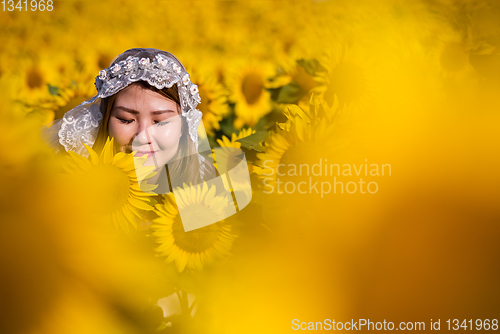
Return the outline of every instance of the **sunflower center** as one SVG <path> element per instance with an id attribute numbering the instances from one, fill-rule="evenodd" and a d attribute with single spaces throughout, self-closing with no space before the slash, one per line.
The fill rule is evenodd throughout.
<path id="1" fill-rule="evenodd" d="M 85 180 L 89 189 L 95 189 L 95 196 L 92 201 L 93 209 L 100 214 L 109 214 L 122 208 L 127 202 L 130 191 L 130 182 L 128 177 L 124 171 L 115 167 L 106 165 L 101 165 L 94 168 L 86 175 Z"/>
<path id="2" fill-rule="evenodd" d="M 43 77 L 41 73 L 35 68 L 33 68 L 28 71 L 26 79 L 27 84 L 30 89 L 40 88 L 43 84 Z"/>
<path id="3" fill-rule="evenodd" d="M 289 164 L 314 163 L 314 159 L 321 157 L 322 147 L 315 143 L 309 142 L 299 142 L 292 146 L 285 152 L 279 162 L 286 165 Z"/>
<path id="4" fill-rule="evenodd" d="M 451 72 L 455 72 L 460 70 L 465 67 L 468 61 L 468 53 L 466 53 L 463 47 L 458 43 L 451 43 L 446 45 L 441 54 L 440 61 L 442 68 L 447 71 Z"/>
<path id="5" fill-rule="evenodd" d="M 172 226 L 173 231 L 172 233 L 177 246 L 187 252 L 202 252 L 214 247 L 215 242 L 218 240 L 220 232 L 219 223 L 215 223 L 204 227 L 187 232 L 185 232 L 180 218 L 178 215 Z M 192 221 L 199 221 L 200 219 L 204 220 L 215 214 L 208 208 L 201 204 L 194 204 L 183 209 L 183 215 L 184 219 Z"/>
<path id="6" fill-rule="evenodd" d="M 333 104 L 334 98 L 334 94 L 337 94 L 340 101 L 349 103 L 355 100 L 358 100 L 366 93 L 367 85 L 365 76 L 360 68 L 352 64 L 339 64 L 332 72 L 330 78 L 330 82 L 325 93 L 325 99 L 330 105 Z"/>
<path id="7" fill-rule="evenodd" d="M 262 79 L 260 75 L 252 73 L 245 76 L 242 82 L 242 92 L 245 97 L 247 104 L 253 104 L 257 102 L 262 93 L 263 87 Z"/>
<path id="8" fill-rule="evenodd" d="M 324 176 L 323 169 L 325 168 L 320 169 L 320 165 L 324 165 L 326 163 L 333 163 L 331 152 L 328 148 L 331 144 L 320 145 L 310 142 L 299 142 L 291 147 L 285 152 L 280 160 L 280 165 L 277 176 L 281 181 L 286 182 L 291 181 L 296 183 L 309 180 L 310 176 L 316 181 L 322 180 Z"/>
<path id="9" fill-rule="evenodd" d="M 285 152 L 280 160 L 281 167 L 280 167 L 278 172 L 283 175 L 283 174 L 287 174 L 287 179 L 289 175 L 294 174 L 293 169 L 297 167 L 300 168 L 300 165 L 304 165 L 304 169 L 306 165 L 312 162 L 310 158 L 311 153 L 318 149 L 314 143 L 306 142 L 299 142 L 292 146 Z"/>

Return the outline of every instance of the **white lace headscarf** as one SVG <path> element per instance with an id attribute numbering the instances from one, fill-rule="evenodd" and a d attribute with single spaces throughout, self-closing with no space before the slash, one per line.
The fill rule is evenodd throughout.
<path id="1" fill-rule="evenodd" d="M 147 57 L 128 56 L 125 60 L 116 61 L 121 55 L 117 56 L 109 68 L 100 71 L 95 80 L 95 84 L 98 94 L 67 112 L 62 119 L 55 121 L 43 130 L 43 135 L 57 151 L 60 143 L 67 151 L 71 151 L 86 157 L 88 153 L 83 144 L 92 147 L 95 141 L 103 120 L 100 104 L 102 99 L 113 95 L 133 83 L 139 81 L 144 81 L 159 89 L 169 88 L 177 84 L 181 110 L 181 115 L 186 118 L 189 136 L 198 150 L 198 138 L 197 131 L 203 114 L 196 108 L 201 101 L 198 91 L 198 87 L 190 81 L 190 76 L 178 59 L 169 52 L 148 48 L 136 48 L 123 52 L 141 55 L 147 54 Z"/>

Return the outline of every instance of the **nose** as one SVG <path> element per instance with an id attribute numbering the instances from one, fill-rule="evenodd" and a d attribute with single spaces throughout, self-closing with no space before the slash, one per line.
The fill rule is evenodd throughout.
<path id="1" fill-rule="evenodd" d="M 153 143 L 152 142 L 153 134 L 152 132 L 154 131 L 152 126 L 148 126 L 150 125 L 145 121 L 141 121 L 143 122 L 138 122 L 138 125 L 136 135 L 134 139 L 135 146 L 145 145 Z"/>

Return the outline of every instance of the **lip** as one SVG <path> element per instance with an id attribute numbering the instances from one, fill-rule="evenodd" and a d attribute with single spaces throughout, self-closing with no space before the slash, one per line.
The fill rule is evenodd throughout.
<path id="1" fill-rule="evenodd" d="M 137 151 L 135 155 L 137 157 L 141 157 L 145 155 L 151 156 L 158 152 L 159 151 Z"/>

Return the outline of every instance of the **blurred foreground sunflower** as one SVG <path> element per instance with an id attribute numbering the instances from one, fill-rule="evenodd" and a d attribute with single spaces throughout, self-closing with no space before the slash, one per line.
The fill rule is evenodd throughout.
<path id="1" fill-rule="evenodd" d="M 138 178 L 146 180 L 154 175 L 154 166 L 142 166 L 145 161 L 143 157 L 134 158 L 132 154 L 126 154 L 122 152 L 113 155 L 113 140 L 108 138 L 100 156 L 91 148 L 86 146 L 89 153 L 89 158 L 85 158 L 73 152 L 69 151 L 68 161 L 64 168 L 69 175 L 73 176 L 72 183 L 77 189 L 87 193 L 83 196 L 88 202 L 89 210 L 94 211 L 97 215 L 110 218 L 114 225 L 128 232 L 130 224 L 137 229 L 137 221 L 143 218 L 144 211 L 153 211 L 151 200 L 152 194 L 143 191 L 152 190 L 156 187 L 142 182 L 139 186 Z"/>
<path id="2" fill-rule="evenodd" d="M 254 170 L 256 174 L 267 180 L 269 185 L 275 185 L 278 173 L 277 166 L 282 165 L 279 172 L 283 175 L 290 175 L 288 170 L 289 166 L 295 166 L 306 163 L 310 166 L 319 162 L 338 155 L 342 147 L 342 140 L 339 140 L 339 120 L 341 113 L 338 107 L 338 99 L 334 99 L 334 103 L 331 107 L 323 100 L 311 98 L 308 108 L 304 110 L 296 105 L 290 105 L 285 113 L 288 120 L 284 123 L 278 123 L 278 128 L 270 133 L 263 144 L 264 153 L 257 153 L 257 165 L 262 168 Z"/>
<path id="3" fill-rule="evenodd" d="M 375 96 L 375 86 L 374 81 L 382 76 L 377 73 L 379 70 L 373 54 L 367 55 L 367 52 L 359 48 L 338 47 L 340 48 L 323 57 L 319 60 L 322 66 L 326 71 L 316 73 L 315 80 L 319 85 L 311 89 L 311 92 L 320 96 L 331 105 L 337 95 L 340 105 L 355 103 L 357 106 L 366 107 L 371 103 Z"/>
<path id="4" fill-rule="evenodd" d="M 217 259 L 221 259 L 229 255 L 233 242 L 236 237 L 232 229 L 232 225 L 223 220 L 218 219 L 228 208 L 229 204 L 225 195 L 217 195 L 215 186 L 209 187 L 206 182 L 200 185 L 175 189 L 177 197 L 171 193 L 166 195 L 164 204 L 156 204 L 156 211 L 159 217 L 155 219 L 151 226 L 155 240 L 160 245 L 156 250 L 160 255 L 166 257 L 166 263 L 174 263 L 180 273 L 186 269 L 200 271 L 205 267 L 214 263 Z M 194 220 L 203 221 L 210 219 L 217 222 L 206 226 L 186 232 L 181 219 L 180 211 L 183 211 L 183 220 Z"/>
<path id="5" fill-rule="evenodd" d="M 446 87 L 461 85 L 469 88 L 471 83 L 474 84 L 478 81 L 478 74 L 471 64 L 470 59 L 471 54 L 486 54 L 495 48 L 487 43 L 483 43 L 474 39 L 469 27 L 465 26 L 456 29 L 442 25 L 438 34 L 432 38 L 429 42 L 425 43 L 426 49 L 426 63 L 430 68 L 443 82 Z"/>

